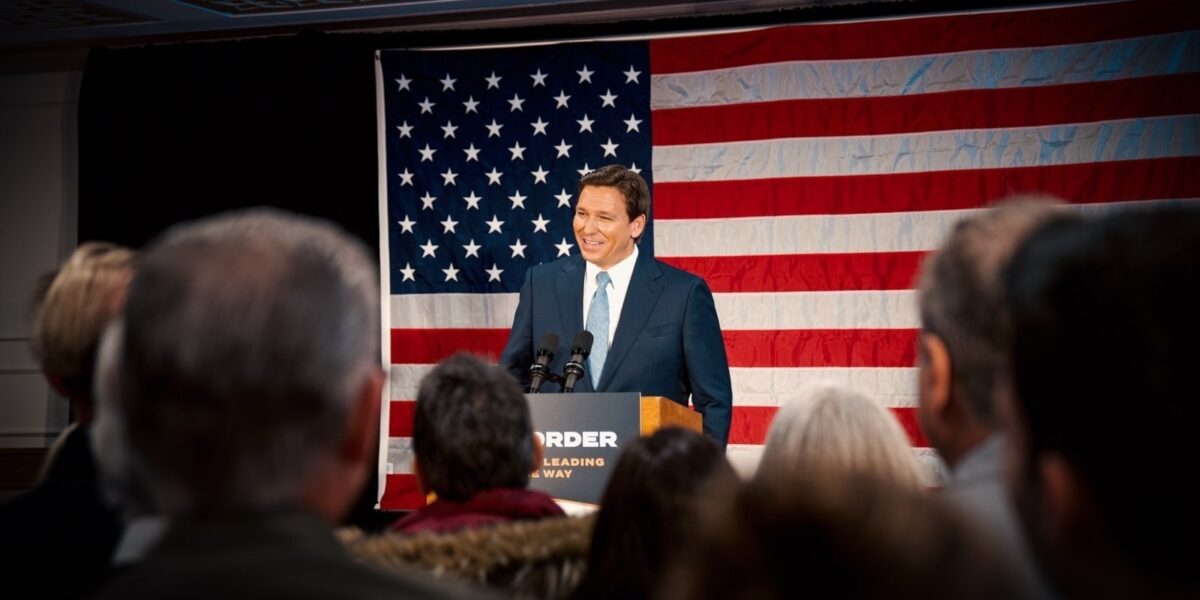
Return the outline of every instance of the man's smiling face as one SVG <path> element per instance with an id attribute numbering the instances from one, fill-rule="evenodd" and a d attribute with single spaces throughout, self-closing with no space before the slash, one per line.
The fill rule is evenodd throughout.
<path id="1" fill-rule="evenodd" d="M 580 193 L 573 224 L 576 239 L 584 259 L 605 271 L 632 254 L 636 238 L 642 234 L 646 219 L 644 214 L 631 221 L 628 215 L 625 197 L 616 187 L 586 186 Z"/>

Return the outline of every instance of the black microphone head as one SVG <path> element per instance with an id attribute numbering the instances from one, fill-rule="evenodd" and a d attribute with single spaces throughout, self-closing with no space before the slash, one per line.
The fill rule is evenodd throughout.
<path id="1" fill-rule="evenodd" d="M 594 338 L 593 334 L 585 330 L 582 330 L 573 339 L 571 350 L 572 354 L 581 354 L 585 355 L 590 354 L 590 351 L 594 342 Z"/>
<path id="2" fill-rule="evenodd" d="M 542 336 L 537 352 L 539 354 L 549 354 L 553 355 L 557 349 L 559 344 L 559 336 L 554 333 L 547 333 Z"/>

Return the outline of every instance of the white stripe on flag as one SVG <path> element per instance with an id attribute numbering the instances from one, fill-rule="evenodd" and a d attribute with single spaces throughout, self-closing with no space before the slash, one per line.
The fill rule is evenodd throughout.
<path id="1" fill-rule="evenodd" d="M 1200 32 L 1179 33 L 1058 47 L 1007 49 L 861 60 L 794 61 L 699 72 L 659 75 L 651 77 L 651 108 L 664 109 L 798 99 L 842 99 L 856 97 L 880 97 L 966 90 L 1031 87 L 1092 82 L 1200 71 Z"/>
<path id="2" fill-rule="evenodd" d="M 728 330 L 895 328 L 916 328 L 918 324 L 914 293 L 910 290 L 882 291 L 789 292 L 783 293 L 716 293 L 714 298 L 722 328 Z M 392 297 L 392 327 L 431 329 L 452 328 L 510 328 L 518 294 L 487 294 L 488 302 L 481 302 L 482 295 L 454 294 L 413 294 Z M 484 316 L 474 312 L 481 309 L 481 303 L 497 310 Z M 510 303 L 514 308 L 501 312 L 498 308 Z"/>
<path id="3" fill-rule="evenodd" d="M 949 170 L 1030 167 L 1200 155 L 1200 114 L 1033 127 L 967 130 L 903 134 L 783 139 L 653 147 L 653 175 L 656 183 L 843 175 L 868 175 Z"/>

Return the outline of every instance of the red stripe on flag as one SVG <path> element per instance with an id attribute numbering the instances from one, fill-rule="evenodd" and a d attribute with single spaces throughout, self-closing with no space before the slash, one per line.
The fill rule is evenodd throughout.
<path id="1" fill-rule="evenodd" d="M 789 138 L 895 134 L 913 132 L 1036 126 L 1191 113 L 1200 105 L 1200 74 L 1181 74 L 1062 85 L 995 89 L 979 89 L 896 96 L 803 99 L 655 110 L 652 119 L 653 142 L 655 146 Z"/>
<path id="2" fill-rule="evenodd" d="M 389 419 L 389 437 L 412 437 L 413 422 L 416 405 L 416 401 L 398 401 L 394 400 L 390 402 Z"/>
<path id="3" fill-rule="evenodd" d="M 798 330 L 726 330 L 722 332 L 731 367 L 810 367 L 814 366 L 849 367 L 909 367 L 915 364 L 916 329 L 802 329 Z M 508 336 L 509 329 L 392 329 L 392 364 L 433 364 L 460 349 L 492 356 L 498 356 Z"/>
<path id="4" fill-rule="evenodd" d="M 381 510 L 413 510 L 426 506 L 425 497 L 420 490 L 414 475 L 410 474 L 389 474 L 386 478 L 386 484 L 384 494 L 380 501 Z"/>
<path id="5" fill-rule="evenodd" d="M 729 444 L 761 445 L 765 443 L 770 424 L 779 408 L 775 406 L 734 406 L 731 420 Z M 928 447 L 928 441 L 917 424 L 916 409 L 908 407 L 889 408 L 907 435 L 912 447 Z"/>
<path id="6" fill-rule="evenodd" d="M 718 35 L 657 39 L 650 42 L 651 72 L 656 75 L 728 68 L 746 65 L 802 60 L 839 60 L 946 53 L 987 49 L 1072 44 L 1143 36 L 1195 29 L 1200 25 L 1200 13 L 1189 0 L 1161 2 L 1128 2 L 1015 12 L 1001 12 L 880 20 L 854 23 L 805 25 Z"/>
<path id="7" fill-rule="evenodd" d="M 1076 203 L 1094 203 L 1193 197 L 1200 196 L 1200 156 L 1034 167 L 885 174 L 762 179 L 730 181 L 656 183 L 654 187 L 654 219 L 689 219 L 792 215 L 885 213 L 978 208 L 1015 193 L 1038 192 L 1053 194 Z"/>
<path id="8" fill-rule="evenodd" d="M 727 330 L 722 333 L 726 346 L 730 367 L 912 367 L 915 363 L 916 329 L 806 329 L 801 330 Z"/>
<path id="9" fill-rule="evenodd" d="M 661 261 L 702 277 L 714 292 L 758 292 L 864 290 L 891 290 L 912 289 L 925 252 L 882 252 L 872 253 L 768 255 L 705 257 L 662 257 Z"/>
<path id="10" fill-rule="evenodd" d="M 391 333 L 391 364 L 434 364 L 457 352 L 468 352 L 487 358 L 494 363 L 501 353 L 509 335 L 510 329 L 414 329 L 392 328 Z"/>

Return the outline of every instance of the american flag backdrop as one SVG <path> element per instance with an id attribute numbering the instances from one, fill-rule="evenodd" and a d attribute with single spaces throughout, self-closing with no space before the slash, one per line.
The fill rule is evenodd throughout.
<path id="1" fill-rule="evenodd" d="M 378 56 L 381 251 L 386 359 L 391 366 L 390 400 L 381 428 L 382 509 L 400 509 L 423 505 L 411 473 L 411 422 L 418 381 L 437 361 L 460 349 L 497 357 L 506 340 L 526 268 L 578 251 L 570 226 L 578 180 L 589 169 L 616 162 L 640 171 L 652 187 L 652 220 L 640 250 L 705 278 L 715 297 L 730 362 L 735 401 L 729 451 L 734 462 L 755 462 L 774 412 L 808 379 L 831 379 L 870 394 L 892 410 L 922 455 L 929 452 L 915 422 L 915 334 L 919 325 L 912 286 L 921 261 L 955 221 L 1012 192 L 1047 192 L 1086 206 L 1200 198 L 1200 13 L 1187 2 L 1120 2 L 1039 9 L 778 27 L 718 34 L 485 49 L 381 51 Z"/>

